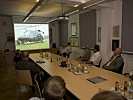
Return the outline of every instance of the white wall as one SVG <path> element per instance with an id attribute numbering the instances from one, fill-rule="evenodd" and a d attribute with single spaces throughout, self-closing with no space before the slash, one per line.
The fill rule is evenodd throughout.
<path id="1" fill-rule="evenodd" d="M 7 37 L 10 36 L 14 37 L 14 36 L 13 21 L 11 16 L 0 16 L 0 50 L 4 50 L 4 45 L 5 47 L 5 49 L 15 50 L 15 45 L 14 41 L 7 41 Z"/>
<path id="2" fill-rule="evenodd" d="M 77 33 L 76 37 L 79 37 L 79 46 L 80 44 L 80 37 L 79 36 L 80 32 L 79 28 L 80 30 L 79 25 L 79 14 L 73 14 L 75 15 L 71 15 L 69 18 L 68 23 L 68 39 L 70 42 L 71 32 L 71 23 L 75 23 L 76 21 L 77 25 Z M 71 53 L 70 58 L 75 59 L 79 57 L 81 53 L 81 51 L 79 47 L 72 47 L 72 55 Z"/>
<path id="3" fill-rule="evenodd" d="M 101 42 L 99 43 L 98 42 L 97 40 L 97 44 L 98 44 L 100 45 L 101 49 L 102 63 L 101 65 L 105 63 L 109 60 L 113 53 L 112 50 L 112 39 L 116 39 L 120 40 L 120 48 L 121 46 L 121 32 L 122 16 L 122 2 L 121 0 L 118 0 L 114 1 L 107 3 L 101 5 L 105 7 L 102 9 L 100 10 L 102 11 L 97 11 L 97 30 L 99 26 L 100 28 L 101 26 Z M 120 37 L 116 38 L 112 37 L 113 27 L 114 26 L 115 26 L 118 25 L 120 26 Z"/>
<path id="4" fill-rule="evenodd" d="M 117 0 L 115 1 L 108 3 L 104 4 L 104 6 L 108 7 L 101 10 L 102 11 L 97 11 L 97 27 L 101 26 L 102 30 L 101 31 L 101 43 L 96 42 L 99 44 L 100 44 L 101 48 L 102 59 L 102 64 L 103 64 L 108 61 L 109 58 L 113 55 L 112 48 L 112 39 L 116 39 L 119 40 L 120 43 L 119 44 L 121 48 L 121 38 L 122 22 L 122 0 Z M 124 65 L 123 73 L 127 73 L 131 71 L 133 69 L 132 64 L 133 66 L 133 55 L 123 54 L 122 55 L 124 59 L 125 64 Z M 112 36 L 112 34 L 113 26 L 117 26 L 118 24 L 120 27 L 120 36 L 118 37 L 117 38 Z"/>

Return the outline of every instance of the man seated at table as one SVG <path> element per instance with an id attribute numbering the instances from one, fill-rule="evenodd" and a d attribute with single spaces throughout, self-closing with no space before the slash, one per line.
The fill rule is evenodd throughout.
<path id="1" fill-rule="evenodd" d="M 85 51 L 83 53 L 80 57 L 80 60 L 83 61 L 88 61 L 90 59 L 91 53 L 90 46 L 88 45 L 85 46 Z"/>
<path id="2" fill-rule="evenodd" d="M 100 49 L 99 45 L 95 45 L 94 48 L 93 52 L 94 52 L 90 59 L 87 63 L 90 64 L 92 64 L 98 67 L 101 67 L 99 66 L 101 59 Z"/>
<path id="3" fill-rule="evenodd" d="M 72 54 L 72 48 L 70 42 L 69 43 L 68 41 L 67 46 L 64 51 L 61 55 L 63 55 L 63 57 L 68 57 L 69 59 L 71 52 Z"/>
<path id="4" fill-rule="evenodd" d="M 14 63 L 17 64 L 20 60 L 21 62 L 21 52 L 18 48 L 18 50 L 16 50 L 15 55 L 13 59 Z"/>
<path id="5" fill-rule="evenodd" d="M 100 92 L 93 96 L 91 100 L 127 100 L 127 98 L 119 94 L 115 93 L 112 91 L 100 91 Z"/>
<path id="6" fill-rule="evenodd" d="M 38 66 L 34 63 L 28 60 L 31 59 L 29 57 L 29 53 L 27 51 L 23 51 L 25 52 L 22 52 L 22 60 L 18 62 L 15 66 L 15 69 L 20 70 L 30 70 L 32 73 L 32 75 L 39 74 L 40 70 Z"/>
<path id="7" fill-rule="evenodd" d="M 114 54 L 109 61 L 102 66 L 102 68 L 106 69 L 107 70 L 108 70 L 119 73 L 119 72 L 121 68 L 122 66 L 123 68 L 124 61 L 123 63 L 123 59 L 121 55 L 122 51 L 121 48 L 116 48 L 114 52 Z"/>
<path id="8" fill-rule="evenodd" d="M 34 78 L 36 74 L 38 75 L 37 78 L 38 84 L 39 82 L 40 89 L 42 89 L 40 77 L 43 77 L 44 76 L 42 72 L 40 70 L 39 66 L 38 66 L 33 62 L 29 61 L 31 60 L 29 57 L 29 53 L 27 51 L 23 51 L 25 52 L 22 52 L 22 60 L 18 62 L 15 66 L 15 69 L 18 70 L 30 70 L 31 75 L 33 82 L 34 85 Z M 35 89 L 36 88 L 32 87 L 33 90 L 31 91 L 35 92 L 34 88 Z"/>

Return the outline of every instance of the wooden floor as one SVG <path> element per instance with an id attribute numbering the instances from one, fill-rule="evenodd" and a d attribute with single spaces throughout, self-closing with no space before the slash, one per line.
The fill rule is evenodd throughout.
<path id="1" fill-rule="evenodd" d="M 14 68 L 12 67 L 14 66 L 7 66 L 9 67 L 1 66 L 0 69 L 0 100 L 18 100 L 17 97 L 18 93 L 17 95 L 18 91 L 17 93 L 18 90 L 17 89 L 17 82 Z"/>

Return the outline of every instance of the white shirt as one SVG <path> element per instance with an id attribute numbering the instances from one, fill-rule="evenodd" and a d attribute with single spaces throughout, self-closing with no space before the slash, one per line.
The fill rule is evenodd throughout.
<path id="1" fill-rule="evenodd" d="M 100 52 L 97 52 L 95 53 L 91 56 L 90 61 L 92 61 L 94 65 L 99 65 L 101 59 L 101 55 Z"/>
<path id="2" fill-rule="evenodd" d="M 65 54 L 66 52 L 68 54 L 72 52 L 72 50 L 71 46 L 67 46 L 65 50 Z"/>

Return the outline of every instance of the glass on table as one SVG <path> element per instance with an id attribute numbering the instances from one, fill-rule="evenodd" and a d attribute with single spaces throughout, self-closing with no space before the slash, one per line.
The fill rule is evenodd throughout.
<path id="1" fill-rule="evenodd" d="M 89 71 L 88 70 L 88 66 L 85 66 L 84 64 L 83 69 L 83 73 L 88 73 Z"/>

